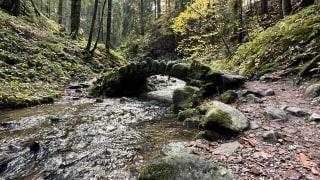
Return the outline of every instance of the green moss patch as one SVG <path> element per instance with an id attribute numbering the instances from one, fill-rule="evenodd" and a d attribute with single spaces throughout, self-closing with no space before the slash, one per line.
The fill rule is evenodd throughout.
<path id="1" fill-rule="evenodd" d="M 240 73 L 247 76 L 253 76 L 258 77 L 269 72 L 271 72 L 277 69 L 282 69 L 295 67 L 304 72 L 303 66 L 301 70 L 299 65 L 306 63 L 313 59 L 313 57 L 317 55 L 320 50 L 320 16 L 319 12 L 320 8 L 319 6 L 311 6 L 303 10 L 296 14 L 286 17 L 275 25 L 260 33 L 252 41 L 240 46 L 237 50 L 230 63 L 235 67 L 240 68 Z M 315 68 L 319 68 L 315 62 L 313 67 L 309 66 L 308 73 Z M 320 72 L 315 70 L 311 73 L 318 73 Z M 306 73 L 300 73 L 300 75 L 304 75 Z"/>
<path id="2" fill-rule="evenodd" d="M 53 98 L 61 96 L 65 86 L 71 82 L 88 80 L 94 77 L 96 73 L 104 69 L 108 69 L 126 64 L 121 58 L 117 58 L 112 54 L 107 54 L 100 48 L 97 49 L 96 53 L 92 56 L 84 52 L 83 47 L 85 47 L 85 41 L 73 41 L 60 32 L 59 25 L 50 20 L 41 16 L 37 17 L 36 21 L 31 21 L 23 16 L 11 16 L 0 9 L 0 28 L 1 26 L 0 38 L 0 108 L 9 108 L 30 106 L 38 104 L 53 102 Z"/>

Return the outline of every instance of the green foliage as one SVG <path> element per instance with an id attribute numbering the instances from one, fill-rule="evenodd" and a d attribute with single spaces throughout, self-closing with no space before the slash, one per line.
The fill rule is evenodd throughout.
<path id="1" fill-rule="evenodd" d="M 96 54 L 92 57 L 92 61 L 86 61 L 87 58 L 80 47 L 83 47 L 83 42 L 75 41 L 61 37 L 59 31 L 59 27 L 54 22 L 40 16 L 37 23 L 32 23 L 24 18 L 11 16 L 0 10 L 0 27 L 1 25 L 0 39 L 0 108 L 18 107 L 22 107 L 44 103 L 53 102 L 53 98 L 60 96 L 63 92 L 64 86 L 72 81 L 81 81 L 90 79 L 94 76 L 94 72 L 98 72 L 105 68 L 118 65 L 122 63 L 119 58 L 108 58 L 113 55 L 107 57 L 105 53 Z"/>
<path id="2" fill-rule="evenodd" d="M 288 16 L 279 22 L 274 26 L 258 34 L 252 41 L 240 46 L 230 62 L 235 67 L 240 67 L 239 72 L 244 75 L 258 77 L 266 73 L 273 71 L 276 67 L 289 65 L 295 62 L 295 57 L 305 53 L 309 55 L 320 50 L 319 43 L 314 42 L 319 42 L 320 36 L 320 16 L 317 12 L 319 11 L 319 7 L 315 6 L 311 6 L 294 15 Z"/>

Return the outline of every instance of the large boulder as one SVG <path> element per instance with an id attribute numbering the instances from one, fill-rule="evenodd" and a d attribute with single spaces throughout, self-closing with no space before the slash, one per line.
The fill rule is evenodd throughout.
<path id="1" fill-rule="evenodd" d="M 314 84 L 308 87 L 305 92 L 305 98 L 311 100 L 316 97 L 320 96 L 320 83 L 316 84 Z"/>
<path id="2" fill-rule="evenodd" d="M 176 89 L 173 93 L 173 98 L 174 112 L 177 113 L 181 110 L 183 110 L 195 107 L 199 104 L 199 97 L 201 96 L 200 89 L 196 87 L 188 86 L 184 86 L 186 87 Z"/>
<path id="3" fill-rule="evenodd" d="M 215 165 L 209 162 L 199 158 L 200 157 L 190 154 L 177 154 L 173 155 L 167 156 L 155 161 L 144 169 L 140 175 L 138 179 L 141 180 L 151 179 L 154 180 L 167 180 L 171 179 L 180 180 L 195 180 L 199 179 L 206 180 L 213 180 L 211 179 L 220 180 L 230 180 L 234 179 L 233 175 L 226 169 Z"/>
<path id="4" fill-rule="evenodd" d="M 229 105 L 223 103 L 218 101 L 213 101 L 211 106 L 210 107 L 207 111 L 205 115 L 201 120 L 200 125 L 201 126 L 205 129 L 211 130 L 215 131 L 230 130 L 234 132 L 239 132 L 244 130 L 249 127 L 249 122 L 247 118 L 238 110 Z"/>

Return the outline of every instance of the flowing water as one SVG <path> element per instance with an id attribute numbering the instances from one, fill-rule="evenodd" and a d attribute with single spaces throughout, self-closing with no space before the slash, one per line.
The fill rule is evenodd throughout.
<path id="1" fill-rule="evenodd" d="M 182 129 L 182 124 L 169 116 L 170 111 L 168 105 L 155 100 L 136 98 L 106 98 L 100 103 L 96 103 L 94 99 L 82 98 L 76 101 L 70 100 L 61 100 L 51 105 L 45 105 L 0 113 L 0 179 L 136 179 L 141 168 L 158 156 L 161 148 L 171 142 L 190 140 L 195 132 L 187 129 Z M 181 83 L 177 83 L 173 86 L 181 86 Z"/>

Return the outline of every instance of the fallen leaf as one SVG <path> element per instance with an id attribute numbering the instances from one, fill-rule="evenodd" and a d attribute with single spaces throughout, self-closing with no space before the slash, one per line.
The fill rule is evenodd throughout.
<path id="1" fill-rule="evenodd" d="M 319 175 L 320 173 L 320 171 L 319 173 L 320 169 L 316 167 L 312 167 L 311 170 L 311 172 L 315 175 Z"/>
<path id="2" fill-rule="evenodd" d="M 270 130 L 270 127 L 266 126 L 262 126 L 262 129 L 266 130 Z"/>
<path id="3" fill-rule="evenodd" d="M 256 137 L 254 136 L 256 135 L 252 133 L 248 135 L 250 138 Z"/>
<path id="4" fill-rule="evenodd" d="M 255 139 L 251 139 L 248 141 L 251 146 L 256 146 L 254 145 L 258 144 L 258 141 Z"/>
<path id="5" fill-rule="evenodd" d="M 259 175 L 263 173 L 259 170 L 259 169 L 254 166 L 250 169 L 250 172 L 258 176 Z"/>
<path id="6" fill-rule="evenodd" d="M 311 164 L 310 160 L 305 154 L 301 153 L 300 153 L 298 157 L 298 159 L 299 159 L 301 163 L 304 168 L 310 169 L 310 162 Z"/>
<path id="7" fill-rule="evenodd" d="M 262 151 L 261 153 L 260 151 L 260 156 L 264 158 L 265 159 L 269 159 L 267 158 L 271 157 L 273 156 L 267 153 Z"/>
<path id="8" fill-rule="evenodd" d="M 265 150 L 268 152 L 273 152 L 277 150 L 277 148 L 275 147 L 270 147 Z"/>
<path id="9" fill-rule="evenodd" d="M 232 161 L 236 159 L 236 156 L 229 156 L 228 159 L 228 161 Z"/>
<path id="10" fill-rule="evenodd" d="M 205 149 L 205 150 L 209 149 L 209 145 L 207 144 L 203 144 L 197 143 L 195 146 L 199 148 Z"/>
<path id="11" fill-rule="evenodd" d="M 290 170 L 294 169 L 295 168 L 294 165 L 290 164 L 289 164 L 287 168 Z"/>
<path id="12" fill-rule="evenodd" d="M 283 176 L 283 177 L 291 180 L 296 180 L 300 179 L 301 175 L 300 173 L 295 170 L 290 169 L 280 174 Z"/>
<path id="13" fill-rule="evenodd" d="M 240 137 L 238 141 L 239 143 L 243 145 L 243 143 L 244 145 L 247 140 L 246 138 L 242 137 Z"/>

